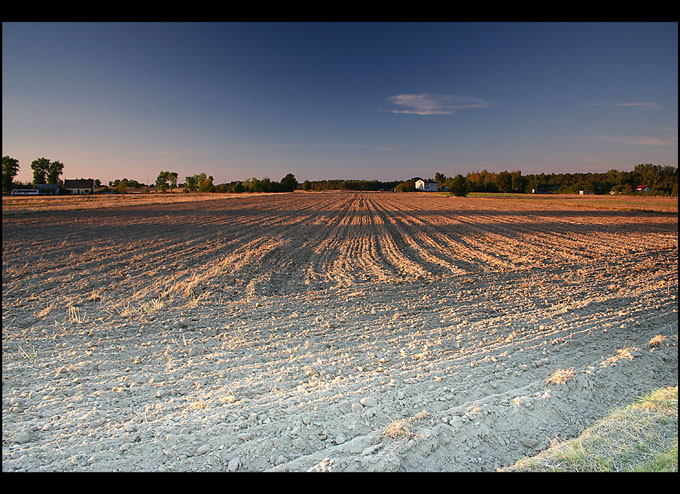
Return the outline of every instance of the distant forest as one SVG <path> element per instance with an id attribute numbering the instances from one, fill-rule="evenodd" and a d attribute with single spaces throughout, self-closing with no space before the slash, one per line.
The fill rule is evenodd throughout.
<path id="1" fill-rule="evenodd" d="M 440 189 L 446 187 L 452 191 L 464 184 L 467 192 L 531 193 L 533 189 L 545 193 L 573 194 L 582 190 L 598 194 L 607 194 L 611 193 L 632 194 L 638 185 L 649 186 L 651 195 L 678 196 L 678 167 L 647 164 L 639 164 L 630 172 L 612 170 L 602 173 L 547 173 L 523 175 L 520 171 L 490 172 L 486 170 L 479 172 L 470 172 L 465 176 L 450 177 L 438 172 L 431 178 L 439 184 Z M 307 190 L 395 190 L 399 192 L 415 191 L 415 182 L 426 177 L 414 177 L 406 181 L 383 182 L 375 180 L 328 180 L 304 182 L 300 188 Z"/>

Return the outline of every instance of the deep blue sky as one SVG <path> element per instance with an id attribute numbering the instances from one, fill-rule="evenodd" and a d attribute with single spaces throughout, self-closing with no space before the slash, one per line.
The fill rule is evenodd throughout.
<path id="1" fill-rule="evenodd" d="M 292 171 L 299 181 L 332 178 L 396 180 L 481 170 L 520 170 L 524 173 L 630 170 L 639 162 L 678 166 L 678 23 L 500 23 L 3 23 L 3 154 L 20 160 L 19 180 L 31 180 L 30 162 L 42 156 L 65 163 L 63 178 L 98 177 L 105 183 L 119 177 L 153 183 L 160 170 L 177 171 L 180 177 L 206 172 L 220 182 L 267 176 L 275 181 Z"/>

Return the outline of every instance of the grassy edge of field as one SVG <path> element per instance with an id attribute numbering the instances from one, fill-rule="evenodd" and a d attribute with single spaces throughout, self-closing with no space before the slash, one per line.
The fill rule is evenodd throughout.
<path id="1" fill-rule="evenodd" d="M 617 409 L 610 414 L 584 430 L 580 436 L 566 441 L 556 442 L 549 448 L 532 457 L 526 457 L 518 460 L 514 465 L 497 470 L 501 472 L 678 472 L 678 386 L 658 389 L 640 398 L 633 404 Z"/>

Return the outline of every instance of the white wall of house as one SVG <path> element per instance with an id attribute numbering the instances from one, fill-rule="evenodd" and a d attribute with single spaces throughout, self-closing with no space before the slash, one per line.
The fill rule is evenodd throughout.
<path id="1" fill-rule="evenodd" d="M 425 181 L 421 179 L 417 180 L 415 184 L 416 190 L 425 191 L 438 191 L 438 186 L 437 182 L 431 181 Z"/>

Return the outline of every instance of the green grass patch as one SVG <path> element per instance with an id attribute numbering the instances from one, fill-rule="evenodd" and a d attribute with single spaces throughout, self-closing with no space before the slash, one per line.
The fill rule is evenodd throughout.
<path id="1" fill-rule="evenodd" d="M 678 386 L 659 389 L 648 395 L 640 398 L 634 404 L 616 410 L 584 431 L 579 437 L 561 442 L 555 442 L 551 447 L 535 456 L 521 459 L 513 466 L 501 469 L 498 471 L 531 472 L 678 472 Z"/>

